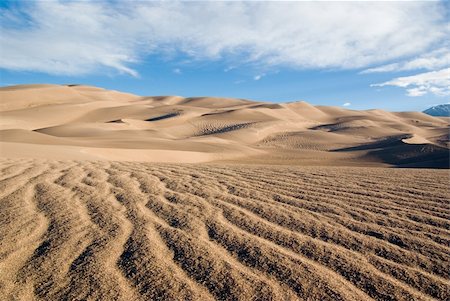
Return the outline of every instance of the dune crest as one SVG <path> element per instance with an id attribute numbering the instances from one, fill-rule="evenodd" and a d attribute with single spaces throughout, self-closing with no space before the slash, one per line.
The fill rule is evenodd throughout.
<path id="1" fill-rule="evenodd" d="M 67 150 L 65 159 L 113 160 L 161 162 L 200 162 L 223 161 L 231 162 L 316 165 L 386 165 L 432 167 L 448 167 L 449 121 L 417 112 L 392 113 L 380 110 L 357 111 L 334 107 L 314 106 L 302 101 L 282 104 L 277 104 L 230 98 L 163 96 L 145 97 L 81 85 L 24 85 L 0 88 L 0 150 L 3 157 L 19 157 L 54 158 Z M 394 154 L 398 154 L 401 160 L 396 161 Z"/>

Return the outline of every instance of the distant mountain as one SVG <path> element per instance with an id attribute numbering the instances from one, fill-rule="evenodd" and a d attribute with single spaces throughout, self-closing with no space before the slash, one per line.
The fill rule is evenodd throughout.
<path id="1" fill-rule="evenodd" d="M 442 105 L 437 105 L 429 108 L 423 111 L 423 113 L 433 116 L 439 116 L 450 117 L 450 104 L 440 104 Z"/>

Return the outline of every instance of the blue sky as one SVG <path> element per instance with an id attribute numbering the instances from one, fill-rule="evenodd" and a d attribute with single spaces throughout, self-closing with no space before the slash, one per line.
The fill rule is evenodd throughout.
<path id="1" fill-rule="evenodd" d="M 278 102 L 304 100 L 314 104 L 344 106 L 353 109 L 379 108 L 396 111 L 419 110 L 450 100 L 450 11 L 448 2 L 433 1 L 411 2 L 257 2 L 133 2 L 103 1 L 87 2 L 66 1 L 14 2 L 2 2 L 0 46 L 0 85 L 36 83 L 80 83 L 145 95 L 222 96 Z"/>

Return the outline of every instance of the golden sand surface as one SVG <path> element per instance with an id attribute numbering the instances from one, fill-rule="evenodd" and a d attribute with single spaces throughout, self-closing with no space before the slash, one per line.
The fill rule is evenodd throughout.
<path id="1" fill-rule="evenodd" d="M 344 167 L 324 167 L 212 164 L 175 164 L 74 160 L 0 159 L 0 300 L 373 300 L 446 300 L 450 294 L 450 209 L 447 170 Z"/>

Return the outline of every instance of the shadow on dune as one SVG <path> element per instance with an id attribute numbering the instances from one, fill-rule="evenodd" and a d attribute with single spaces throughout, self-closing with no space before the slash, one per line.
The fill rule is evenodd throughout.
<path id="1" fill-rule="evenodd" d="M 170 113 L 155 117 L 144 120 L 147 121 L 151 121 L 149 122 L 156 121 L 167 119 L 178 116 L 181 114 L 178 112 L 172 112 L 174 113 Z"/>
<path id="2" fill-rule="evenodd" d="M 363 157 L 372 158 L 398 167 L 407 168 L 450 168 L 450 153 L 449 149 L 432 144 L 408 144 L 403 142 L 402 139 L 407 139 L 412 137 L 412 135 L 406 134 L 390 137 L 376 142 L 353 147 L 338 149 L 332 151 L 337 152 L 368 151 Z"/>

